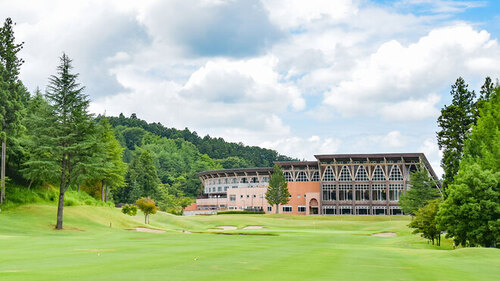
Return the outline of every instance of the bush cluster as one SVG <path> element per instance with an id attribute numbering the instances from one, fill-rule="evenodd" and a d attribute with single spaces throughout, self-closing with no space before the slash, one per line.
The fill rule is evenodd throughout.
<path id="1" fill-rule="evenodd" d="M 231 214 L 265 214 L 265 212 L 263 211 L 221 211 L 217 213 L 218 215 Z"/>

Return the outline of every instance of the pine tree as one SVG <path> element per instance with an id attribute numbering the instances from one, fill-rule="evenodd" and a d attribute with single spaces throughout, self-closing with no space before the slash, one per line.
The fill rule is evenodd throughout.
<path id="1" fill-rule="evenodd" d="M 92 147 L 95 143 L 95 128 L 88 112 L 89 101 L 87 96 L 83 92 L 84 88 L 77 82 L 78 74 L 72 74 L 72 61 L 64 53 L 60 59 L 61 62 L 57 69 L 57 75 L 52 75 L 49 80 L 49 84 L 46 96 L 50 104 L 54 121 L 48 129 L 44 129 L 47 136 L 47 152 L 51 154 L 51 159 L 59 164 L 60 181 L 58 209 L 57 218 L 56 229 L 62 229 L 63 223 L 64 194 L 71 184 L 75 184 L 76 177 L 78 171 L 74 169 L 77 163 L 88 161 L 91 157 Z"/>
<path id="2" fill-rule="evenodd" d="M 124 150 L 114 136 L 113 131 L 107 119 L 102 119 L 99 124 L 100 130 L 98 141 L 104 146 L 103 157 L 104 155 L 104 162 L 103 160 L 104 168 L 101 177 L 102 188 L 101 191 L 101 198 L 104 202 L 108 200 L 109 188 L 117 188 L 125 185 L 124 177 L 126 172 L 127 166 L 122 159 Z"/>
<path id="3" fill-rule="evenodd" d="M 271 205 L 276 205 L 276 213 L 280 212 L 279 211 L 279 204 L 287 204 L 289 200 L 289 196 L 290 196 L 285 178 L 280 166 L 275 164 L 273 168 L 273 172 L 271 178 L 269 182 L 269 186 L 266 192 L 266 198 L 267 202 Z"/>
<path id="4" fill-rule="evenodd" d="M 444 107 L 441 111 L 441 115 L 438 119 L 438 125 L 441 129 L 437 134 L 437 139 L 439 147 L 443 152 L 443 157 L 441 164 L 444 170 L 444 176 L 443 187 L 445 190 L 453 181 L 454 176 L 457 174 L 465 140 L 469 133 L 471 126 L 475 123 L 474 110 L 474 102 L 475 92 L 468 91 L 468 86 L 460 76 L 451 88 L 452 104 Z"/>
<path id="5" fill-rule="evenodd" d="M 1 153 L 0 176 L 0 204 L 2 204 L 5 198 L 5 174 L 7 159 L 7 144 L 13 141 L 22 129 L 22 120 L 24 112 L 24 103 L 27 99 L 27 92 L 18 77 L 20 68 L 24 61 L 16 56 L 22 48 L 23 43 L 16 45 L 13 29 L 13 23 L 11 19 L 7 18 L 4 24 L 0 29 L 0 131 Z"/>
<path id="6" fill-rule="evenodd" d="M 139 197 L 150 197 L 155 199 L 159 198 L 159 187 L 160 181 L 157 175 L 156 168 L 155 168 L 151 154 L 148 150 L 144 150 L 139 154 L 138 152 L 130 164 L 127 175 L 127 186 L 124 196 L 123 201 L 131 203 L 136 201 Z"/>
<path id="7" fill-rule="evenodd" d="M 426 168 L 422 165 L 420 165 L 417 170 L 411 174 L 410 179 L 410 183 L 411 187 L 400 199 L 399 204 L 404 213 L 415 215 L 416 211 L 421 208 L 425 206 L 428 202 L 441 196 L 440 195 L 439 191 L 436 187 L 436 183 L 429 174 Z"/>
<path id="8" fill-rule="evenodd" d="M 26 160 L 21 171 L 24 178 L 29 181 L 29 189 L 33 183 L 56 182 L 59 169 L 59 165 L 52 158 L 50 151 L 51 138 L 47 131 L 47 125 L 56 123 L 50 106 L 41 93 L 39 89 L 37 89 L 34 96 L 29 102 L 27 108 L 28 113 L 24 121 L 27 131 L 26 137 L 24 139 L 24 145 L 26 152 Z"/>

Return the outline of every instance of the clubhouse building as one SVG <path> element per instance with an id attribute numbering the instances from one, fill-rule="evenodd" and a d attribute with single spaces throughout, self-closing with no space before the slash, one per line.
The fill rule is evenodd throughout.
<path id="1" fill-rule="evenodd" d="M 390 153 L 386 154 L 345 154 L 315 155 L 316 161 L 300 161 L 278 162 L 284 173 L 290 195 L 288 204 L 279 206 L 279 213 L 283 213 L 307 215 L 403 215 L 398 203 L 401 195 L 405 193 L 409 188 L 410 173 L 422 164 L 433 178 L 438 182 L 438 178 L 423 153 Z M 202 172 L 198 174 L 203 186 L 203 194 L 191 205 L 184 210 L 184 214 L 201 214 L 212 213 L 222 210 L 259 210 L 274 214 L 276 206 L 269 205 L 265 198 L 265 195 L 272 172 L 272 167 L 260 168 L 228 169 Z"/>

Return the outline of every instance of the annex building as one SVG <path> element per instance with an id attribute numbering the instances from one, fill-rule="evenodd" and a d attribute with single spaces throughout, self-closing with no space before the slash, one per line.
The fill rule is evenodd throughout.
<path id="1" fill-rule="evenodd" d="M 422 164 L 433 178 L 438 182 L 437 176 L 423 153 L 389 153 L 385 154 L 345 154 L 315 155 L 316 161 L 299 161 L 277 162 L 282 168 L 288 187 L 290 199 L 288 204 L 279 206 L 279 213 L 310 215 L 399 215 L 403 214 L 398 204 L 400 196 L 409 189 L 410 173 L 416 170 L 418 165 Z M 221 210 L 262 210 L 268 213 L 275 213 L 275 206 L 268 205 L 265 195 L 272 172 L 272 167 L 260 168 L 230 169 L 200 172 L 198 175 L 203 184 L 203 195 L 198 198 L 195 203 L 185 209 L 185 214 L 198 214 L 214 212 Z"/>

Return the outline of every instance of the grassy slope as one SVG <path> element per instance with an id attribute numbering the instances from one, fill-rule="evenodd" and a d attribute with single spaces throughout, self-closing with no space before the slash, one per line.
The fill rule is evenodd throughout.
<path id="1" fill-rule="evenodd" d="M 496 249 L 466 249 L 450 250 L 449 241 L 445 241 L 442 249 L 429 245 L 423 239 L 411 234 L 407 227 L 408 217 L 308 217 L 273 215 L 232 215 L 189 217 L 178 217 L 162 213 L 152 216 L 152 227 L 166 229 L 167 233 L 159 234 L 123 230 L 142 225 L 143 216 L 129 217 L 112 208 L 104 207 L 75 206 L 65 208 L 65 231 L 53 231 L 55 219 L 55 206 L 37 204 L 19 207 L 0 213 L 0 280 L 215 280 L 334 280 L 338 279 L 357 280 L 495 280 L 500 274 L 500 251 Z M 240 228 L 227 233 L 248 233 L 277 234 L 278 236 L 194 234 L 181 233 L 182 229 L 203 232 L 220 225 L 234 225 Z M 399 236 L 393 238 L 371 237 L 372 232 L 395 231 Z M 241 230 L 246 225 L 263 225 L 265 230 Z"/>

